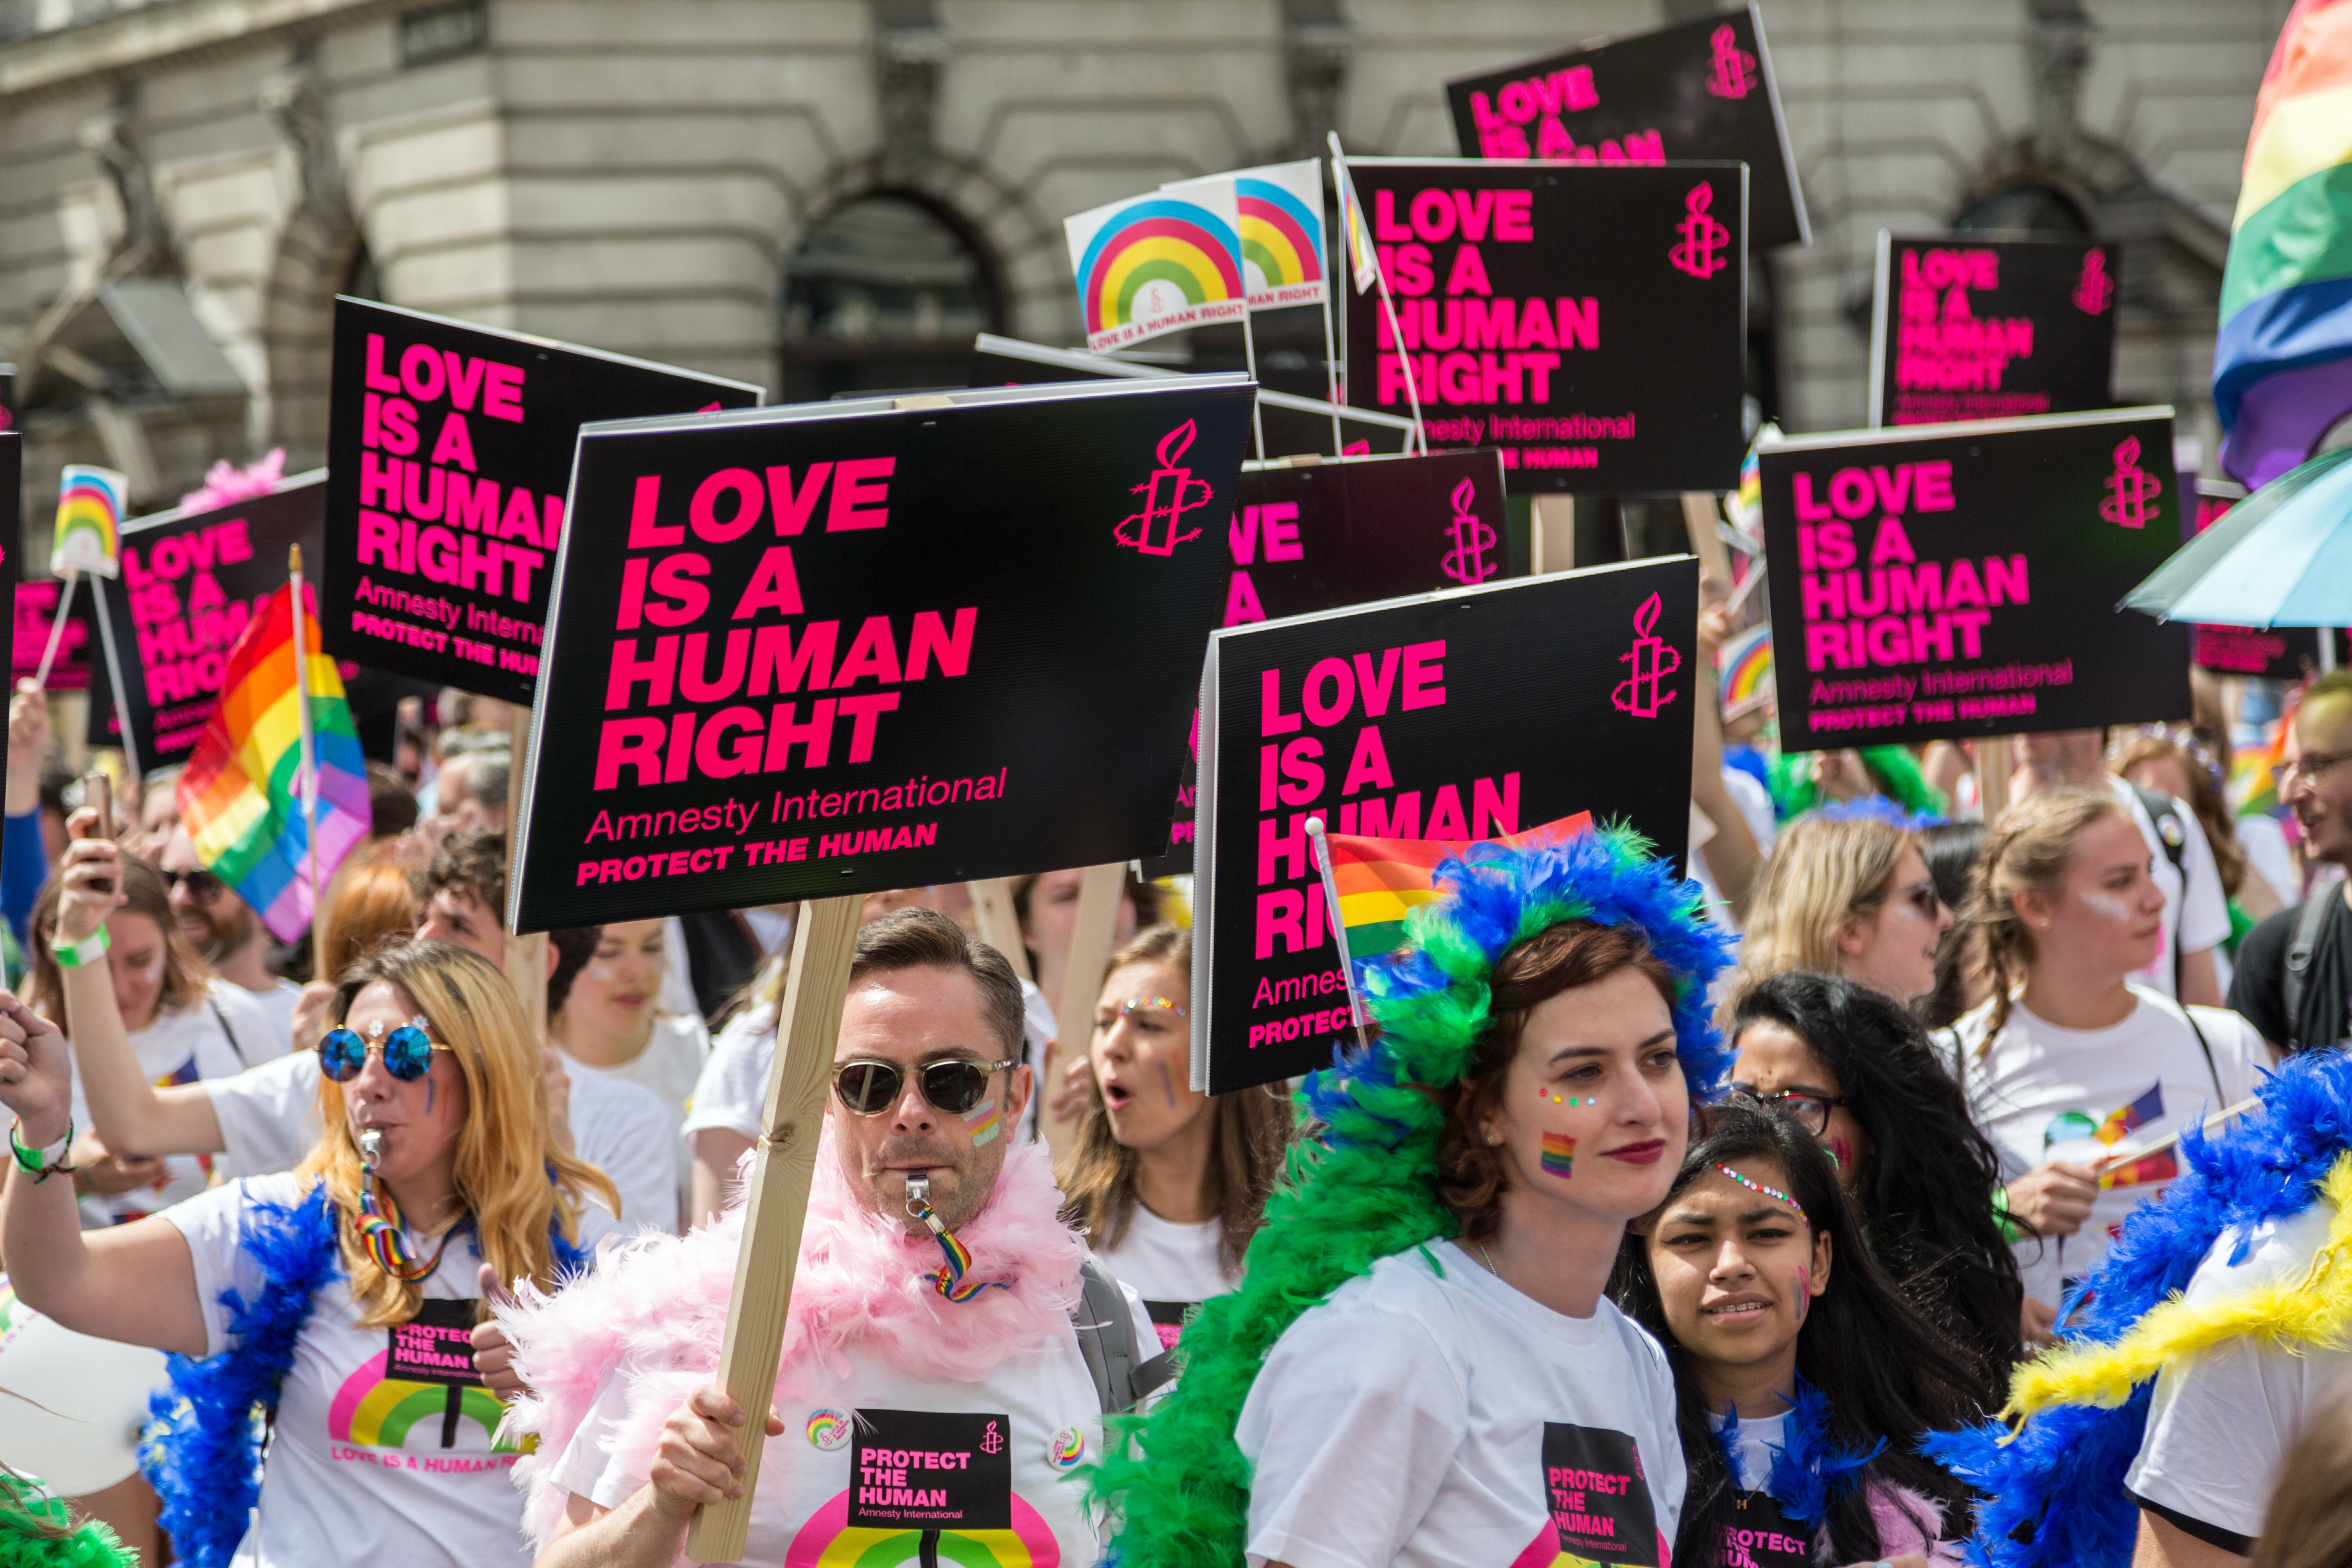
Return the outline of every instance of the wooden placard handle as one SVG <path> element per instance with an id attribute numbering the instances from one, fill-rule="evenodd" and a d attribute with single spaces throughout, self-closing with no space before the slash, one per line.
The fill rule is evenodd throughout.
<path id="1" fill-rule="evenodd" d="M 1021 980 L 1033 981 L 1013 902 L 1012 879 L 986 879 L 967 883 L 982 940 L 1002 953 Z"/>
<path id="2" fill-rule="evenodd" d="M 1727 552 L 1717 528 L 1719 515 L 1717 497 L 1711 491 L 1685 491 L 1680 495 L 1692 552 L 1700 561 L 1704 574 L 1718 578 L 1727 586 L 1731 581 Z"/>
<path id="3" fill-rule="evenodd" d="M 1531 498 L 1531 574 L 1539 575 L 1572 569 L 1575 564 L 1574 497 L 1563 494 L 1537 494 Z"/>
<path id="4" fill-rule="evenodd" d="M 1994 824 L 2009 805 L 2012 758 L 2011 738 L 2006 734 L 1979 739 L 1976 747 L 1977 773 L 1982 820 L 1988 827 Z"/>
<path id="5" fill-rule="evenodd" d="M 740 1498 L 698 1509 L 688 1533 L 687 1556 L 697 1563 L 732 1563 L 744 1552 L 803 1230 L 842 1008 L 845 998 L 863 900 L 852 897 L 810 901 L 796 921 L 763 1117 L 751 1175 L 742 1238 L 717 1380 L 745 1411 L 748 1420 L 738 1435 L 747 1467 Z"/>
<path id="6" fill-rule="evenodd" d="M 548 935 L 542 931 L 522 936 L 509 931 L 506 935 L 503 967 L 521 1004 L 529 1028 L 529 1037 L 536 1044 L 547 1038 L 547 957 Z M 509 876 L 513 876 L 518 850 L 517 829 L 526 753 L 530 740 L 530 709 L 513 705 L 509 719 L 509 761 L 506 824 L 506 852 Z"/>
<path id="7" fill-rule="evenodd" d="M 1088 867 L 1084 872 L 1066 963 L 1063 995 L 1052 999 L 1058 1025 L 1055 1049 L 1043 1079 L 1034 1088 L 1040 1098 L 1039 1134 L 1057 1157 L 1075 1142 L 1079 1117 L 1054 1117 L 1050 1110 L 1064 1068 L 1076 1053 L 1085 1053 L 1090 1041 L 1095 1005 L 1100 993 L 1104 969 L 1112 950 L 1118 907 L 1127 870 L 1125 862 Z"/>

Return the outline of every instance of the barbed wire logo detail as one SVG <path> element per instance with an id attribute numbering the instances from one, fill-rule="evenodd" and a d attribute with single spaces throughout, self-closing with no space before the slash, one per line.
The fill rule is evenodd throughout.
<path id="1" fill-rule="evenodd" d="M 1155 451 L 1160 465 L 1144 484 L 1133 487 L 1130 492 L 1145 496 L 1143 510 L 1120 520 L 1113 531 L 1116 542 L 1147 554 L 1171 556 L 1176 545 L 1200 536 L 1202 529 L 1181 531 L 1184 514 L 1206 506 L 1213 490 L 1207 480 L 1194 478 L 1190 468 L 1175 466 L 1196 437 L 1196 424 L 1189 418 L 1160 439 Z"/>
<path id="2" fill-rule="evenodd" d="M 2104 251 L 2095 247 L 2086 253 L 2082 269 L 2072 294 L 2073 302 L 2084 312 L 2095 315 L 2103 313 L 2114 299 L 2116 285 L 2106 271 Z"/>
<path id="3" fill-rule="evenodd" d="M 1757 56 L 1738 47 L 1733 27 L 1728 24 L 1717 27 L 1710 36 L 1711 58 L 1706 90 L 1713 95 L 1730 100 L 1742 100 L 1759 84 Z"/>
<path id="4" fill-rule="evenodd" d="M 1652 634 L 1663 609 L 1661 595 L 1654 592 L 1639 607 L 1633 617 L 1636 636 L 1631 650 L 1620 656 L 1620 662 L 1631 665 L 1631 674 L 1612 690 L 1612 703 L 1617 710 L 1653 719 L 1679 694 L 1664 688 L 1664 678 L 1680 669 L 1680 652 Z"/>
<path id="5" fill-rule="evenodd" d="M 1003 1452 L 1006 1445 L 1004 1436 L 999 1433 L 997 1421 L 988 1422 L 979 1446 L 982 1452 L 992 1455 Z"/>
<path id="6" fill-rule="evenodd" d="M 1670 252 L 1670 261 L 1679 270 L 1704 280 L 1730 266 L 1730 258 L 1720 254 L 1730 239 L 1729 230 L 1707 214 L 1713 199 L 1712 184 L 1703 183 L 1692 188 L 1685 197 L 1686 216 L 1678 226 L 1679 242 Z"/>
<path id="7" fill-rule="evenodd" d="M 2161 482 L 2137 466 L 2142 448 L 2137 437 L 2128 437 L 2114 450 L 2114 468 L 2105 483 L 2105 494 L 2098 508 L 2102 519 L 2127 529 L 2143 529 L 2157 514 L 2151 504 L 2162 492 Z"/>
<path id="8" fill-rule="evenodd" d="M 1499 565 L 1486 559 L 1486 552 L 1496 542 L 1495 531 L 1470 511 L 1475 493 L 1473 480 L 1465 478 L 1449 495 L 1454 512 L 1448 531 L 1454 547 L 1442 561 L 1442 571 L 1446 576 L 1465 585 L 1475 584 L 1497 573 Z"/>

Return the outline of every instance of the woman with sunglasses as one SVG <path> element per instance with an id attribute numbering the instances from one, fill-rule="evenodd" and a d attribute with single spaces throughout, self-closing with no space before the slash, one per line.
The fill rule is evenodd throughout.
<path id="1" fill-rule="evenodd" d="M 2151 876 L 2152 853 L 2129 809 L 2105 790 L 2057 786 L 2014 804 L 1986 834 L 1969 918 L 1979 932 L 1987 1002 L 1961 1019 L 1948 1037 L 1957 1076 L 1977 1121 L 2000 1153 L 2005 1205 L 2030 1234 L 2016 1248 L 2029 1306 L 2029 1339 L 2042 1340 L 2068 1287 L 2104 1258 L 2110 1236 L 2134 1208 L 2162 1194 L 2180 1168 L 2171 1139 L 2203 1116 L 2248 1098 L 2269 1055 L 2259 1035 L 2240 1016 L 2218 1008 L 2186 1008 L 2136 978 L 2162 950 L 2166 893 Z"/>
<path id="2" fill-rule="evenodd" d="M 1790 1120 L 1734 1104 L 1706 1111 L 1662 1207 L 1626 1236 L 1612 1281 L 1612 1298 L 1666 1345 L 1688 1489 L 1671 1562 L 1698 1568 L 1798 1568 L 1818 1563 L 1900 1568 L 1962 1561 L 1955 1543 L 1970 1532 L 1970 1493 L 1916 1448 L 1921 1436 L 1976 1420 L 1993 1386 L 1908 1303 L 1871 1252 L 1827 1154 Z"/>
<path id="3" fill-rule="evenodd" d="M 51 1024 L 0 994 L 0 1101 L 15 1113 L 15 1163 L 0 1209 L 0 1237 L 19 1297 L 68 1329 L 173 1352 L 174 1410 L 150 1431 L 149 1472 L 164 1501 L 163 1525 L 181 1561 L 218 1568 L 239 1548 L 256 1568 L 306 1568 L 330 1562 L 468 1566 L 505 1555 L 517 1542 L 522 1505 L 506 1473 L 519 1454 L 495 1438 L 502 1411 L 472 1373 L 468 1335 L 480 1311 L 478 1273 L 551 1288 L 585 1260 L 614 1195 L 602 1174 L 551 1144 L 541 1105 L 538 1053 L 509 983 L 485 960 L 444 943 L 413 942 L 370 955 L 343 975 L 318 1054 L 322 1135 L 297 1171 L 220 1184 L 154 1217 L 85 1235 L 60 1179 L 71 1143 L 67 1047 Z M 91 965 L 71 965 L 63 986 L 77 1016 L 112 1007 L 112 989 Z M 88 941 L 83 903 L 67 912 L 58 942 Z M 271 1413 L 265 1456 L 254 1405 Z"/>
<path id="4" fill-rule="evenodd" d="M 1192 933 L 1165 924 L 1142 932 L 1112 956 L 1094 1018 L 1088 1102 L 1074 1145 L 1057 1173 L 1070 1219 L 1087 1232 L 1092 1251 L 1143 1298 L 1164 1346 L 1172 1348 L 1191 1308 L 1232 1288 L 1281 1169 L 1293 1121 L 1287 1100 L 1265 1088 L 1213 1097 L 1190 1087 Z"/>
<path id="5" fill-rule="evenodd" d="M 1885 802 L 1826 807 L 1800 817 L 1780 836 L 1759 881 L 1748 916 L 1734 994 L 1776 973 L 1802 969 L 1843 975 L 1906 1004 L 1934 990 L 1937 952 L 1954 917 L 1941 901 L 1907 819 Z"/>
<path id="6" fill-rule="evenodd" d="M 111 1010 L 127 1034 L 143 1078 L 157 1084 L 190 1084 L 230 1076 L 287 1054 L 285 1041 L 251 994 L 215 975 L 191 944 L 177 920 L 166 879 L 154 867 L 108 841 L 90 838 L 98 816 L 85 809 L 71 819 L 76 838 L 32 911 L 33 953 L 25 1000 L 72 1038 L 80 1032 L 66 976 L 76 969 L 108 979 Z M 73 1161 L 85 1218 L 91 1226 L 128 1224 L 206 1189 L 212 1163 L 197 1156 L 145 1157 L 147 1151 L 110 1152 L 92 1135 L 85 1086 L 77 1079 L 74 1109 L 77 1126 L 86 1133 Z"/>
<path id="7" fill-rule="evenodd" d="M 1831 1152 L 1873 1250 L 1920 1311 L 1975 1358 L 1985 1388 L 2002 1390 L 2019 1356 L 2021 1291 L 2015 1261 L 1990 1199 L 2000 1184 L 1999 1153 L 1971 1121 L 1965 1098 L 1912 1014 L 1881 994 L 1842 978 L 1796 971 L 1770 978 L 1741 995 L 1732 1020 L 1734 1097 L 1777 1110 Z M 1958 1200 L 1961 1194 L 1984 1194 L 1981 1204 Z"/>

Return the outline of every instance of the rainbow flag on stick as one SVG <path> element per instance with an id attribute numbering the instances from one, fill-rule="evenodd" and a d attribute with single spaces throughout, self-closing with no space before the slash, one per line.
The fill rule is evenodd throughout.
<path id="1" fill-rule="evenodd" d="M 1226 178 L 1183 182 L 1184 195 L 1158 194 L 1103 205 L 1065 219 L 1065 229 L 1091 353 L 1102 353 L 1169 331 L 1217 322 L 1245 322 L 1247 308 L 1234 182 Z"/>
<path id="2" fill-rule="evenodd" d="M 1444 859 L 1465 853 L 1473 842 L 1492 841 L 1515 848 L 1555 843 L 1591 829 L 1591 815 L 1586 811 L 1514 834 L 1493 837 L 1490 840 L 1400 840 L 1337 834 L 1327 836 L 1331 865 L 1329 882 L 1338 909 L 1334 923 L 1349 956 L 1370 956 L 1392 952 L 1405 942 L 1405 915 L 1413 906 L 1436 900 L 1440 895 L 1433 883 L 1434 870 Z"/>
<path id="3" fill-rule="evenodd" d="M 316 755 L 317 879 L 321 885 L 372 827 L 372 814 L 363 758 L 335 662 L 320 652 L 315 605 L 306 592 L 300 620 L 303 666 L 297 671 L 295 584 L 289 583 L 254 616 L 227 653 L 220 700 L 179 782 L 175 799 L 200 860 L 258 913 L 278 940 L 291 943 L 310 925 L 313 910 L 312 863 L 302 788 L 303 686 Z"/>

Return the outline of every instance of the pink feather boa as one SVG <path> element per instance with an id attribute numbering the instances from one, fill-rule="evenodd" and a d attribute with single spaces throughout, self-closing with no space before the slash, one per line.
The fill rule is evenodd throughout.
<path id="1" fill-rule="evenodd" d="M 1059 1220 L 1062 1201 L 1043 1146 L 1019 1143 L 1009 1150 L 987 1207 L 957 1235 L 973 1255 L 972 1278 L 1009 1283 L 959 1305 L 942 1300 L 930 1281 L 943 1259 L 932 1239 L 912 1237 L 858 1205 L 841 1173 L 829 1124 L 821 1139 L 775 1391 L 781 1405 L 849 1372 L 844 1352 L 853 1348 L 887 1361 L 902 1373 L 950 1382 L 979 1382 L 1013 1356 L 1055 1350 L 1070 1336 L 1070 1313 L 1080 1299 L 1084 1238 Z M 562 1518 L 568 1495 L 553 1473 L 610 1374 L 627 1380 L 627 1413 L 611 1446 L 637 1474 L 649 1469 L 667 1415 L 717 1372 L 744 1221 L 740 1199 L 716 1222 L 682 1237 L 648 1235 L 605 1252 L 593 1273 L 550 1297 L 523 1281 L 516 1301 L 495 1314 L 515 1347 L 517 1373 L 533 1392 L 510 1405 L 500 1432 L 509 1442 L 534 1434 L 537 1448 L 513 1467 L 517 1484 L 528 1491 L 524 1527 L 541 1546 Z"/>
<path id="2" fill-rule="evenodd" d="M 1869 1483 L 1867 1497 L 1880 1541 L 1880 1557 L 1891 1558 L 1913 1552 L 1923 1556 L 1933 1568 L 1959 1568 L 1967 1561 L 1958 1542 L 1940 1540 L 1942 1510 L 1937 1502 L 1909 1489 L 1887 1483 Z M 1825 1560 L 1831 1547 L 1826 1528 L 1817 1535 L 1817 1548 Z M 1919 1521 L 1936 1521 L 1939 1527 L 1932 1533 L 1923 1532 Z"/>

